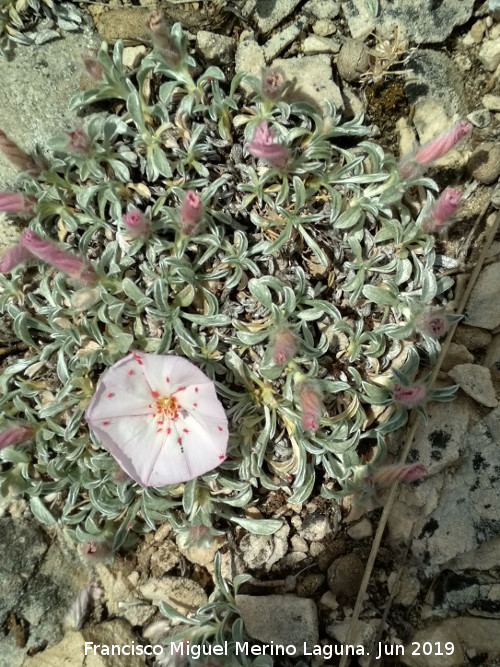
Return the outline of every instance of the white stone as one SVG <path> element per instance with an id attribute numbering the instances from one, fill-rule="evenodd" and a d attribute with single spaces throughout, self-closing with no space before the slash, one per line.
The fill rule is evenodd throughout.
<path id="1" fill-rule="evenodd" d="M 295 40 L 307 24 L 307 22 L 303 17 L 296 22 L 283 30 L 273 35 L 265 44 L 263 48 L 265 58 L 268 63 L 270 61 L 278 55 L 290 44 Z"/>
<path id="2" fill-rule="evenodd" d="M 235 49 L 235 42 L 233 38 L 203 30 L 199 30 L 196 35 L 196 47 L 205 60 L 210 63 L 227 65 L 232 63 Z"/>
<path id="3" fill-rule="evenodd" d="M 319 109 L 323 109 L 325 100 L 329 100 L 337 109 L 343 109 L 343 99 L 339 88 L 333 81 L 330 55 L 322 54 L 307 56 L 275 60 L 271 66 L 282 67 L 288 80 L 297 82 L 285 94 L 285 101 L 305 101 L 315 105 Z"/>
<path id="4" fill-rule="evenodd" d="M 465 363 L 454 367 L 448 374 L 460 387 L 464 392 L 470 396 L 476 401 L 488 407 L 496 407 L 498 403 L 495 392 L 489 369 L 477 364 Z"/>
<path id="5" fill-rule="evenodd" d="M 487 71 L 494 71 L 500 63 L 500 38 L 485 41 L 479 51 L 478 57 Z"/>
<path id="6" fill-rule="evenodd" d="M 142 59 L 148 51 L 144 45 L 139 45 L 134 47 L 125 47 L 123 50 L 123 54 L 122 61 L 125 68 L 133 69 L 139 65 Z"/>
<path id="7" fill-rule="evenodd" d="M 251 19 L 256 22 L 259 29 L 262 33 L 267 33 L 277 26 L 292 13 L 296 6 L 299 4 L 300 0 L 279 0 L 277 3 L 276 0 L 247 0 L 241 11 L 244 16 Z"/>
<path id="8" fill-rule="evenodd" d="M 496 262 L 483 268 L 473 289 L 466 310 L 466 320 L 467 324 L 491 330 L 500 326 L 500 294 L 498 288 L 500 281 L 500 263 Z"/>
<path id="9" fill-rule="evenodd" d="M 364 538 L 369 537 L 373 534 L 373 528 L 370 520 L 365 517 L 356 523 L 347 530 L 348 535 L 353 539 L 359 540 Z"/>
<path id="10" fill-rule="evenodd" d="M 242 72 L 255 76 L 260 77 L 263 69 L 265 68 L 265 61 L 263 49 L 259 46 L 255 40 L 253 31 L 247 30 L 241 33 L 236 52 L 235 59 L 235 68 L 236 72 Z M 252 87 L 243 82 L 239 85 L 248 95 L 253 91 Z"/>
<path id="11" fill-rule="evenodd" d="M 142 596 L 157 605 L 161 602 L 165 602 L 173 607 L 183 615 L 207 603 L 208 599 L 206 594 L 202 587 L 193 580 L 183 577 L 166 576 L 159 579 L 151 579 L 143 585 L 139 589 Z"/>
<path id="12" fill-rule="evenodd" d="M 336 31 L 336 27 L 335 22 L 323 19 L 315 22 L 312 27 L 314 34 L 323 37 L 325 37 L 335 33 Z"/>
<path id="13" fill-rule="evenodd" d="M 303 50 L 306 55 L 321 53 L 337 53 L 340 49 L 340 45 L 337 41 L 323 37 L 312 35 L 303 40 Z"/>

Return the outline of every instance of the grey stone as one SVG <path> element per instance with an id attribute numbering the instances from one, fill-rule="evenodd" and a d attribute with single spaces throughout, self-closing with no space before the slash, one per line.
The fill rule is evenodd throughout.
<path id="1" fill-rule="evenodd" d="M 475 127 L 482 128 L 488 127 L 491 123 L 491 115 L 488 109 L 482 108 L 474 111 L 467 115 L 467 118 Z"/>
<path id="2" fill-rule="evenodd" d="M 339 12 L 339 4 L 334 0 L 310 0 L 303 6 L 302 10 L 304 14 L 311 14 L 318 19 L 323 20 L 330 20 L 335 18 Z"/>
<path id="3" fill-rule="evenodd" d="M 493 338 L 487 350 L 486 355 L 484 359 L 483 365 L 493 370 L 500 370 L 500 334 L 496 334 Z"/>
<path id="4" fill-rule="evenodd" d="M 278 55 L 290 44 L 295 40 L 307 24 L 307 20 L 305 18 L 301 17 L 294 23 L 275 34 L 267 41 L 263 48 L 265 58 L 268 63 L 270 61 Z"/>
<path id="5" fill-rule="evenodd" d="M 303 45 L 303 50 L 306 55 L 321 53 L 338 53 L 340 49 L 340 43 L 335 40 L 324 37 L 320 37 L 315 35 L 311 35 L 304 40 Z"/>
<path id="6" fill-rule="evenodd" d="M 225 65 L 229 65 L 233 63 L 236 46 L 233 38 L 202 30 L 199 30 L 196 36 L 196 48 L 203 58 L 210 64 Z"/>
<path id="7" fill-rule="evenodd" d="M 362 41 L 352 39 L 345 42 L 340 50 L 336 63 L 338 72 L 341 78 L 350 82 L 359 80 L 362 74 L 366 73 L 369 68 L 370 62 L 368 51 L 366 47 Z"/>
<path id="8" fill-rule="evenodd" d="M 483 43 L 478 54 L 479 59 L 486 70 L 493 71 L 497 68 L 500 63 L 500 37 L 488 40 Z"/>
<path id="9" fill-rule="evenodd" d="M 307 514 L 304 518 L 297 532 L 299 536 L 308 541 L 318 541 L 322 540 L 331 533 L 331 529 L 328 518 L 326 516 L 318 514 Z"/>
<path id="10" fill-rule="evenodd" d="M 467 165 L 470 175 L 481 183 L 488 185 L 494 183 L 500 175 L 500 145 L 494 142 L 484 142 L 478 145 L 470 157 Z"/>
<path id="11" fill-rule="evenodd" d="M 253 31 L 246 30 L 242 32 L 238 43 L 235 58 L 235 68 L 236 72 L 244 72 L 259 77 L 265 67 L 265 61 L 263 49 L 259 46 L 255 40 Z M 253 89 L 249 85 L 242 82 L 241 87 L 247 94 L 251 93 Z"/>
<path id="12" fill-rule="evenodd" d="M 284 99 L 291 101 L 306 101 L 321 110 L 324 109 L 324 103 L 327 99 L 338 109 L 343 109 L 343 100 L 339 87 L 333 82 L 330 58 L 327 54 L 320 54 L 313 56 L 306 56 L 298 58 L 277 59 L 271 65 L 282 67 L 288 80 L 295 81 L 295 85 L 286 91 Z"/>
<path id="13" fill-rule="evenodd" d="M 464 392 L 470 396 L 476 401 L 488 407 L 496 407 L 498 403 L 489 369 L 479 365 L 470 363 L 466 363 L 454 367 L 448 374 L 460 387 Z"/>
<path id="14" fill-rule="evenodd" d="M 247 633 L 254 639 L 266 643 L 282 644 L 295 647 L 298 655 L 304 655 L 304 644 L 310 647 L 318 642 L 318 624 L 317 609 L 314 600 L 291 595 L 252 596 L 246 595 L 236 595 L 236 605 L 241 616 Z"/>
<path id="15" fill-rule="evenodd" d="M 31 153 L 37 145 L 43 147 L 48 139 L 82 121 L 77 112 L 68 110 L 68 104 L 71 97 L 80 91 L 78 71 L 81 52 L 91 43 L 92 38 L 87 34 L 65 33 L 60 40 L 41 45 L 25 46 L 17 49 L 15 57 L 10 61 L 0 59 L 0 88 L 10 93 L 4 96 L 0 108 L 0 128 L 25 151 Z M 17 171 L 4 156 L 0 153 L 0 189 L 10 189 L 16 181 Z"/>
<path id="16" fill-rule="evenodd" d="M 467 305 L 466 314 L 466 320 L 469 325 L 480 327 L 490 330 L 495 329 L 500 325 L 500 297 L 498 286 L 500 283 L 500 263 L 496 262 L 489 265 L 483 268 L 473 289 Z"/>
<path id="17" fill-rule="evenodd" d="M 261 568 L 268 562 L 272 555 L 274 550 L 274 545 L 272 536 L 258 535 L 247 533 L 240 542 L 239 547 L 242 557 L 247 567 L 251 570 L 255 570 Z"/>
<path id="18" fill-rule="evenodd" d="M 447 372 L 457 365 L 467 363 L 473 362 L 474 358 L 464 345 L 455 343 L 450 343 L 447 353 L 442 363 L 441 370 Z"/>
<path id="19" fill-rule="evenodd" d="M 358 540 L 363 539 L 369 537 L 373 534 L 373 528 L 370 520 L 365 517 L 350 527 L 347 531 L 348 535 L 353 539 Z"/>
<path id="20" fill-rule="evenodd" d="M 457 328 L 454 337 L 455 342 L 458 344 L 464 345 L 467 349 L 474 352 L 486 348 L 491 343 L 492 337 L 491 333 L 489 331 L 477 327 L 464 324 L 460 324 Z"/>
<path id="21" fill-rule="evenodd" d="M 124 66 L 130 69 L 133 69 L 138 66 L 147 52 L 146 46 L 141 45 L 131 47 L 125 47 L 123 50 L 123 54 L 122 61 Z"/>
<path id="22" fill-rule="evenodd" d="M 482 97 L 482 102 L 485 108 L 491 111 L 500 111 L 500 95 L 487 94 Z"/>
<path id="23" fill-rule="evenodd" d="M 314 34 L 321 37 L 325 37 L 335 33 L 336 31 L 336 26 L 334 22 L 326 19 L 322 19 L 315 22 L 312 27 Z"/>
<path id="24" fill-rule="evenodd" d="M 343 2 L 341 8 L 348 25 L 352 38 L 362 40 L 374 31 L 376 23 L 375 17 L 369 6 L 368 0 L 348 0 Z"/>
<path id="25" fill-rule="evenodd" d="M 244 17 L 256 23 L 259 30 L 264 33 L 267 33 L 277 26 L 292 13 L 296 6 L 299 4 L 300 0 L 279 0 L 279 3 L 274 0 L 247 0 L 241 11 Z"/>

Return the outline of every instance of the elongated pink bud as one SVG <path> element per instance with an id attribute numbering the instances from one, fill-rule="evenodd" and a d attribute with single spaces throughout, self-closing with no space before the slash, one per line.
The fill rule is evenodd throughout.
<path id="1" fill-rule="evenodd" d="M 33 204 L 36 203 L 36 199 L 31 196 L 27 196 L 20 193 L 4 191 L 6 192 L 0 192 L 0 211 L 23 214 L 21 213 L 28 213 L 32 211 Z"/>
<path id="2" fill-rule="evenodd" d="M 422 229 L 427 232 L 434 232 L 439 231 L 445 223 L 449 221 L 459 207 L 461 202 L 461 192 L 455 188 L 446 188 L 434 205 L 431 210 L 429 217 L 422 222 Z"/>
<path id="3" fill-rule="evenodd" d="M 298 384 L 297 388 L 299 400 L 302 412 L 302 425 L 305 430 L 311 430 L 314 432 L 318 429 L 323 410 L 323 405 L 321 395 L 313 383 L 308 381 L 303 381 Z"/>
<path id="4" fill-rule="evenodd" d="M 9 272 L 19 264 L 27 260 L 33 259 L 33 254 L 25 247 L 18 243 L 14 246 L 10 248 L 5 252 L 0 260 L 0 272 L 1 274 Z"/>
<path id="5" fill-rule="evenodd" d="M 399 466 L 401 465 L 386 466 L 379 469 L 372 474 L 371 478 L 375 484 L 382 485 L 387 485 L 396 481 L 400 481 L 408 483 L 421 479 L 425 475 L 427 471 L 424 465 L 420 464 L 411 464 Z"/>
<path id="6" fill-rule="evenodd" d="M 188 190 L 184 198 L 179 214 L 179 218 L 180 228 L 183 233 L 190 236 L 194 231 L 195 227 L 202 217 L 203 209 L 201 197 L 194 190 Z"/>
<path id="7" fill-rule="evenodd" d="M 414 176 L 423 171 L 423 169 L 442 157 L 461 139 L 471 131 L 472 127 L 471 123 L 464 121 L 459 121 L 453 127 L 427 142 L 413 153 L 406 156 L 401 160 L 399 167 L 399 173 L 401 177 L 406 179 Z"/>
<path id="8" fill-rule="evenodd" d="M 126 226 L 128 234 L 134 238 L 147 235 L 149 231 L 149 222 L 144 214 L 137 209 L 133 209 L 121 217 Z"/>
<path id="9" fill-rule="evenodd" d="M 60 249 L 57 245 L 49 241 L 44 240 L 31 230 L 27 228 L 20 237 L 20 244 L 38 258 L 54 266 L 54 267 L 72 277 L 90 284 L 95 283 L 98 278 L 91 266 L 84 260 L 65 251 Z"/>
<path id="10" fill-rule="evenodd" d="M 267 123 L 264 119 L 254 130 L 251 140 L 246 146 L 246 150 L 255 157 L 263 158 L 273 166 L 279 169 L 283 169 L 288 161 L 289 157 L 289 150 L 283 145 L 278 143 L 274 143 L 275 138 L 272 130 L 268 127 Z"/>
<path id="11" fill-rule="evenodd" d="M 97 60 L 96 55 L 97 53 L 95 49 L 92 50 L 86 49 L 81 53 L 81 58 L 85 69 L 88 74 L 92 78 L 97 81 L 101 81 L 104 70 L 104 66 Z"/>
<path id="12" fill-rule="evenodd" d="M 393 389 L 393 400 L 409 408 L 412 408 L 421 405 L 427 401 L 427 390 L 425 386 L 421 384 L 418 384 L 406 387 L 396 383 Z"/>
<path id="13" fill-rule="evenodd" d="M 16 143 L 9 139 L 5 133 L 0 129 L 0 150 L 12 163 L 21 168 L 26 170 L 31 166 L 33 161 L 31 156 L 20 148 Z"/>
<path id="14" fill-rule="evenodd" d="M 295 353 L 297 345 L 295 336 L 289 329 L 278 329 L 274 335 L 273 344 L 273 357 L 274 363 L 280 365 L 286 363 L 292 359 Z"/>
<path id="15" fill-rule="evenodd" d="M 69 151 L 76 153 L 82 154 L 87 153 L 90 147 L 90 140 L 86 133 L 80 124 L 71 131 L 67 133 L 68 137 L 68 142 L 67 147 Z"/>
<path id="16" fill-rule="evenodd" d="M 181 59 L 179 51 L 170 35 L 170 32 L 165 23 L 161 14 L 158 10 L 154 10 L 149 15 L 146 21 L 146 25 L 149 29 L 155 46 L 161 53 L 167 62 L 174 67 L 178 65 Z"/>
<path id="17" fill-rule="evenodd" d="M 17 445 L 30 440 L 33 436 L 33 428 L 29 425 L 14 425 L 1 432 L 0 433 L 0 450 L 11 445 Z"/>

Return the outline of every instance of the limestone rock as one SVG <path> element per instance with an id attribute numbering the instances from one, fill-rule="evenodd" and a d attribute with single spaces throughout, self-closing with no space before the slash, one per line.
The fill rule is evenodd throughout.
<path id="1" fill-rule="evenodd" d="M 460 387 L 464 392 L 480 403 L 488 407 L 496 407 L 498 404 L 489 369 L 476 364 L 468 363 L 455 366 L 448 374 Z"/>
<path id="2" fill-rule="evenodd" d="M 481 142 L 476 148 L 469 158 L 467 167 L 470 175 L 481 183 L 486 184 L 491 184 L 495 182 L 500 175 L 500 146 L 494 142 Z"/>
<path id="3" fill-rule="evenodd" d="M 500 283 L 500 263 L 496 262 L 483 268 L 473 289 L 467 305 L 466 314 L 466 320 L 467 324 L 491 330 L 500 326 L 500 300 L 498 290 L 498 286 Z"/>
<path id="4" fill-rule="evenodd" d="M 168 603 L 181 613 L 184 614 L 205 604 L 208 599 L 206 594 L 202 587 L 194 581 L 186 578 L 170 576 L 166 576 L 160 579 L 151 579 L 145 584 L 140 587 L 140 592 L 143 597 L 157 604 L 162 601 Z"/>

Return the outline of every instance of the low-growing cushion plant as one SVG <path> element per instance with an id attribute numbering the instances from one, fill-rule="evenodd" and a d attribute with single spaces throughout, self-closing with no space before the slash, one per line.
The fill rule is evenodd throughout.
<path id="1" fill-rule="evenodd" d="M 60 521 L 79 543 L 109 544 L 113 550 L 133 544 L 141 534 L 168 520 L 182 537 L 216 535 L 234 523 L 254 532 L 273 533 L 282 523 L 266 509 L 266 494 L 275 493 L 291 504 L 303 502 L 314 493 L 333 499 L 375 479 L 374 471 L 385 458 L 385 435 L 404 425 L 410 409 L 425 415 L 426 400 L 451 400 L 455 387 L 432 389 L 424 377 L 439 351 L 439 339 L 455 316 L 443 310 L 451 294 L 452 279 L 436 275 L 433 231 L 444 222 L 441 203 L 436 215 L 436 184 L 422 170 L 468 130 L 465 126 L 406 157 L 400 164 L 373 140 L 361 117 L 347 120 L 326 100 L 324 110 L 294 99 L 294 86 L 279 69 L 265 71 L 261 80 L 246 76 L 255 93 L 246 98 L 240 89 L 243 73 L 227 82 L 219 67 L 202 70 L 187 51 L 187 38 L 176 24 L 169 33 L 155 14 L 149 21 L 156 47 L 132 73 L 123 69 L 121 42 L 84 57 L 94 86 L 74 96 L 72 108 L 93 110 L 84 124 L 51 141 L 45 151 L 29 157 L 2 133 L 0 149 L 23 169 L 18 193 L 3 193 L 0 205 L 29 226 L 0 262 L 0 305 L 4 327 L 25 346 L 9 356 L 1 377 L 1 494 L 26 494 L 34 514 L 45 523 Z M 182 356 L 213 382 L 228 419 L 229 446 L 219 466 L 196 479 L 167 486 L 141 486 L 131 479 L 89 429 L 83 416 L 105 371 L 131 353 Z M 262 511 L 259 520 L 245 511 L 254 505 Z M 362 473 L 368 448 L 372 453 L 368 472 Z M 149 456 L 146 431 L 141 449 Z"/>

